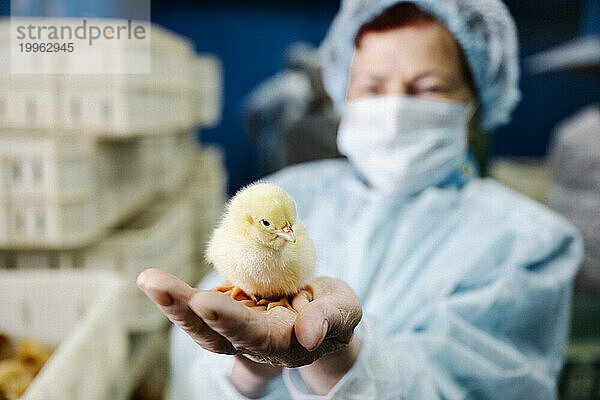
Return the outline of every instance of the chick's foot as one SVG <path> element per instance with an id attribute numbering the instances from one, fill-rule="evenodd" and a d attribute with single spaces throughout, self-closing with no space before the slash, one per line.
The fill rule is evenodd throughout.
<path id="1" fill-rule="evenodd" d="M 287 296 L 283 297 L 278 301 L 274 301 L 266 299 L 262 299 L 256 303 L 259 306 L 267 305 L 267 311 L 275 307 L 280 306 L 286 307 L 288 309 L 294 312 L 297 312 L 291 305 Z"/>
<path id="2" fill-rule="evenodd" d="M 251 299 L 255 302 L 257 302 L 256 296 L 246 293 L 244 290 L 237 286 L 231 285 L 222 285 L 224 286 L 219 286 L 214 289 L 223 293 L 227 294 L 234 299 L 240 301 Z"/>

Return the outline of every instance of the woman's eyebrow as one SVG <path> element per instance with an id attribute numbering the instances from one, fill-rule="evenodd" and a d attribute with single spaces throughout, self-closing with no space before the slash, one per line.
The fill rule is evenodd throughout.
<path id="1" fill-rule="evenodd" d="M 436 68 L 432 68 L 424 71 L 420 71 L 410 78 L 411 81 L 417 81 L 424 78 L 431 77 L 441 78 L 443 80 L 449 82 L 451 81 L 451 76 L 445 71 L 441 69 Z"/>
<path id="2" fill-rule="evenodd" d="M 378 81 L 382 81 L 385 80 L 385 76 L 371 71 L 362 71 L 364 72 L 359 72 L 352 74 L 352 78 L 358 78 L 364 80 Z"/>

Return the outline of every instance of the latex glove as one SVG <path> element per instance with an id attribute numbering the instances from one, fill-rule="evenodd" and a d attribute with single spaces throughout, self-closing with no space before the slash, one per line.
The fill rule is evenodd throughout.
<path id="1" fill-rule="evenodd" d="M 362 317 L 362 308 L 358 298 L 346 283 L 340 280 L 324 277 L 315 278 L 293 298 L 292 305 L 297 310 L 297 314 L 283 307 L 276 307 L 267 312 L 265 307 L 249 307 L 253 301 L 239 302 L 220 292 L 199 290 L 191 287 L 172 275 L 157 269 L 150 269 L 141 273 L 137 281 L 139 287 L 156 303 L 167 318 L 182 329 L 199 345 L 205 349 L 217 353 L 236 355 L 243 354 L 257 362 L 286 367 L 298 367 L 310 364 L 328 354 L 342 349 L 352 342 L 354 329 Z M 357 356 L 358 352 L 354 345 L 353 353 Z"/>

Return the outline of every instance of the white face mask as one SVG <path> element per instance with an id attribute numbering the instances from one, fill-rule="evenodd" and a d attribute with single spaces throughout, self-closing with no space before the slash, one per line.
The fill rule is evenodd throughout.
<path id="1" fill-rule="evenodd" d="M 465 103 L 437 100 L 428 100 L 415 97 L 395 95 L 386 95 L 361 99 L 347 103 L 342 116 L 337 138 L 338 147 L 341 153 L 347 156 L 352 164 L 374 189 L 384 192 L 402 192 L 408 194 L 413 194 L 427 187 L 441 182 L 460 169 L 465 161 L 467 150 L 467 126 L 474 107 Z"/>

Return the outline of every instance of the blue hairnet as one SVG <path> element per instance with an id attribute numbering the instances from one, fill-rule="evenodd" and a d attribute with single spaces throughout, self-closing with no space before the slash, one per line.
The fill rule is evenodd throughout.
<path id="1" fill-rule="evenodd" d="M 409 1 L 440 20 L 455 37 L 462 49 L 472 73 L 482 113 L 482 126 L 486 129 L 492 129 L 509 121 L 511 113 L 520 99 L 520 92 L 518 86 L 519 73 L 518 60 L 518 48 L 515 24 L 506 6 L 499 0 L 411 0 Z M 320 48 L 320 54 L 323 65 L 323 78 L 326 89 L 338 109 L 345 101 L 351 62 L 354 50 L 354 39 L 361 26 L 400 1 L 398 0 L 343 0 L 341 7 L 332 24 L 329 31 Z"/>

